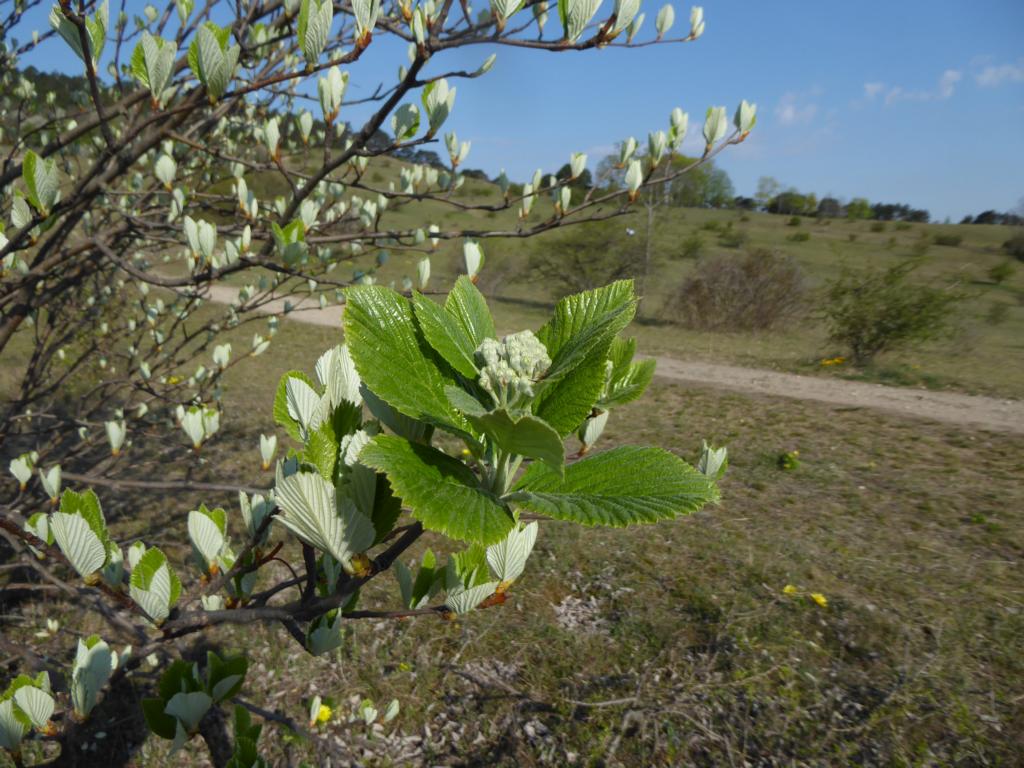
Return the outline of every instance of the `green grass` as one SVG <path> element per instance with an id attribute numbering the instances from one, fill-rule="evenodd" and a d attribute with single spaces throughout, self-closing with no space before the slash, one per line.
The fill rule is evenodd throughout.
<path id="1" fill-rule="evenodd" d="M 306 699 L 315 693 L 338 700 L 338 715 L 314 741 L 292 739 L 280 726 L 268 725 L 262 749 L 281 763 L 348 758 L 370 765 L 402 764 L 400 745 L 386 734 L 420 735 L 424 763 L 462 765 L 584 765 L 719 765 L 774 758 L 789 764 L 1010 765 L 1020 750 L 1024 583 L 1015 564 L 1024 548 L 1024 489 L 1020 486 L 1024 437 L 971 431 L 854 409 L 758 398 L 656 382 L 645 398 L 614 415 L 601 447 L 633 442 L 662 445 L 693 461 L 701 437 L 731 448 L 722 505 L 675 523 L 617 531 L 546 523 L 526 573 L 505 604 L 456 621 L 354 622 L 342 651 L 317 660 L 306 656 L 278 626 L 217 630 L 205 640 L 226 652 L 244 649 L 254 660 L 243 698 L 303 722 Z M 270 429 L 270 404 L 278 375 L 291 368 L 310 370 L 321 349 L 338 340 L 338 331 L 283 322 L 269 353 L 228 372 L 224 429 L 197 464 L 183 439 L 151 469 L 164 475 L 188 470 L 192 478 L 263 484 L 270 479 L 258 471 L 257 435 Z M 186 558 L 185 514 L 200 498 L 128 496 L 104 504 L 115 533 L 124 544 L 139 536 L 163 547 L 177 564 Z M 136 752 L 143 731 L 129 689 L 112 698 L 108 715 L 89 727 L 108 733 L 98 745 L 104 757 L 131 753 L 140 765 L 167 765 L 166 744 L 152 738 Z M 27 638 L 57 612 L 68 631 L 101 630 L 102 624 L 58 602 L 26 604 L 10 638 Z M 402 714 L 381 736 L 346 720 L 351 696 L 401 701 Z M 385 575 L 363 597 L 364 605 L 395 605 L 397 588 Z M 793 472 L 777 468 L 780 452 L 799 450 L 800 466 Z M 145 667 L 132 683 L 141 693 L 157 674 Z M 231 494 L 207 494 L 202 500 L 236 509 Z M 187 765 L 202 758 L 196 743 L 179 759 Z M 825 594 L 827 609 L 813 603 L 810 592 Z"/>

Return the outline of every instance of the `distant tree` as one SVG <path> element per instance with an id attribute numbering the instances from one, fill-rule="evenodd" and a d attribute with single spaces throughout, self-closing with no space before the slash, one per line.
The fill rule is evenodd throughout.
<path id="1" fill-rule="evenodd" d="M 870 202 L 865 198 L 860 197 L 852 199 L 847 205 L 846 210 L 847 217 L 853 220 L 868 219 L 872 218 L 872 211 Z"/>
<path id="2" fill-rule="evenodd" d="M 770 201 L 781 191 L 781 184 L 774 177 L 766 176 L 759 177 L 755 198 L 761 207 L 766 207 Z"/>
<path id="3" fill-rule="evenodd" d="M 733 207 L 737 209 L 750 211 L 755 210 L 758 206 L 757 200 L 750 197 L 740 196 L 736 196 L 733 201 Z"/>
<path id="4" fill-rule="evenodd" d="M 986 210 L 974 217 L 973 224 L 998 225 L 1019 226 L 1024 224 L 1024 217 L 1011 212 L 1000 213 L 994 210 Z"/>
<path id="5" fill-rule="evenodd" d="M 727 172 L 722 169 L 709 164 L 704 190 L 704 206 L 716 208 L 726 208 L 731 207 L 735 194 L 735 189 Z"/>
<path id="6" fill-rule="evenodd" d="M 808 206 L 808 201 L 807 196 L 794 189 L 790 189 L 777 195 L 768 202 L 766 210 L 771 213 L 786 215 L 798 215 L 804 213 Z"/>
<path id="7" fill-rule="evenodd" d="M 801 213 L 804 215 L 814 215 L 818 207 L 818 199 L 815 193 L 811 192 L 806 195 L 804 208 Z"/>
<path id="8" fill-rule="evenodd" d="M 839 200 L 830 196 L 820 199 L 817 209 L 817 216 L 825 218 L 832 218 L 842 216 L 842 206 Z"/>

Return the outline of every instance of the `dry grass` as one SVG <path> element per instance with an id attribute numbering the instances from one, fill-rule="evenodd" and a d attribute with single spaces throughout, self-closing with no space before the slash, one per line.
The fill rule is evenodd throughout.
<path id="1" fill-rule="evenodd" d="M 728 765 L 732 764 L 1009 765 L 1020 752 L 1024 685 L 1021 556 L 1024 550 L 1023 438 L 975 432 L 849 410 L 656 384 L 647 397 L 611 420 L 606 441 L 662 444 L 691 459 L 701 436 L 730 445 L 731 463 L 721 506 L 677 523 L 618 531 L 547 524 L 523 581 L 506 605 L 454 622 L 353 623 L 344 649 L 326 658 L 310 659 L 277 627 L 219 632 L 209 639 L 226 651 L 245 649 L 255 663 L 244 690 L 244 698 L 303 722 L 304 699 L 316 693 L 338 699 L 338 717 L 309 740 L 288 736 L 280 726 L 268 726 L 263 750 L 280 764 L 446 765 Z M 275 376 L 265 375 L 248 377 L 243 399 L 232 399 L 225 433 L 197 474 L 260 482 L 255 447 Z M 149 500 L 110 508 L 121 540 L 142 534 L 184 558 L 184 518 L 195 499 Z M 203 751 L 194 745 L 173 760 L 155 739 L 139 750 L 139 723 L 123 692 L 117 729 L 108 724 L 94 764 L 118 764 L 117 753 L 142 765 L 199 765 Z M 345 721 L 351 696 L 401 700 L 403 714 L 381 733 Z M 43 623 L 43 613 L 60 612 L 70 630 L 81 619 L 66 606 L 44 605 L 30 610 L 9 636 L 25 636 Z M 320 346 L 279 344 L 282 358 L 273 367 L 308 366 Z M 387 576 L 363 600 L 394 600 L 395 585 Z M 798 449 L 801 465 L 791 473 L 778 470 L 777 455 Z M 805 595 L 821 591 L 830 603 L 822 609 Z M 132 684 L 138 693 L 151 681 L 143 674 Z M 801 588 L 800 596 L 782 593 L 788 583 Z M 231 498 L 206 498 L 229 506 Z"/>

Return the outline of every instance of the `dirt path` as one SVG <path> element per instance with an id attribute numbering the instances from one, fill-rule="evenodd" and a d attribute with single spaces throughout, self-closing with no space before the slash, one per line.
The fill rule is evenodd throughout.
<path id="1" fill-rule="evenodd" d="M 781 397 L 821 402 L 847 408 L 865 408 L 954 424 L 1005 432 L 1024 433 L 1024 401 L 889 386 L 831 378 L 798 375 L 767 370 L 695 361 L 687 361 L 657 356 L 657 377 L 668 380 L 771 397 Z M 313 300 L 296 302 L 289 319 L 319 325 L 340 328 L 342 307 L 332 304 L 321 310 Z M 237 297 L 237 289 L 226 286 L 210 286 L 212 301 L 228 304 Z M 261 307 L 260 312 L 276 314 L 284 311 L 284 300 L 275 300 Z"/>

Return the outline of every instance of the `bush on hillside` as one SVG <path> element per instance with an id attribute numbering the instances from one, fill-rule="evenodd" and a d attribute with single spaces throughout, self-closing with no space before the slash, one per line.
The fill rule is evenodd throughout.
<path id="1" fill-rule="evenodd" d="M 854 273 L 847 269 L 826 287 L 824 313 L 829 328 L 830 340 L 846 347 L 853 363 L 858 366 L 867 365 L 882 353 L 948 335 L 955 306 L 964 296 L 951 289 L 910 282 L 909 277 L 918 266 L 917 262 L 904 262 L 888 269 Z"/>
<path id="2" fill-rule="evenodd" d="M 787 226 L 796 227 L 801 226 L 802 221 L 799 216 L 793 215 L 787 222 Z"/>
<path id="3" fill-rule="evenodd" d="M 726 255 L 703 259 L 697 265 L 694 272 L 685 279 L 679 289 L 666 303 L 663 312 L 663 320 L 701 330 L 734 331 L 770 329 L 797 315 L 804 308 L 805 280 L 802 270 L 792 258 L 778 252 L 765 249 L 754 249 L 742 255 Z"/>
<path id="4" fill-rule="evenodd" d="M 746 231 L 738 229 L 733 227 L 732 222 L 729 222 L 719 233 L 718 242 L 721 246 L 729 248 L 740 248 L 746 245 L 749 240 L 749 236 Z"/>
<path id="5" fill-rule="evenodd" d="M 593 289 L 617 280 L 636 277 L 643 272 L 645 240 L 639 235 L 630 235 L 626 225 L 619 220 L 609 220 L 565 229 L 555 235 L 535 242 L 527 264 L 532 279 L 542 284 L 556 298 L 571 293 Z"/>
<path id="6" fill-rule="evenodd" d="M 945 233 L 943 234 L 936 234 L 933 239 L 935 244 L 940 246 L 957 247 L 962 243 L 962 236 L 957 234 Z"/>
<path id="7" fill-rule="evenodd" d="M 688 259 L 697 259 L 702 255 L 704 248 L 704 240 L 697 231 L 694 231 L 680 241 L 680 248 L 675 258 Z"/>
<path id="8" fill-rule="evenodd" d="M 1019 260 L 1024 261 L 1024 232 L 1013 236 L 1003 243 L 1003 247 L 1007 254 Z"/>
<path id="9" fill-rule="evenodd" d="M 1011 277 L 1015 271 L 1013 264 L 1009 261 L 1004 261 L 988 269 L 988 275 L 991 280 L 997 284 L 1001 284 Z"/>
<path id="10" fill-rule="evenodd" d="M 788 236 L 787 239 L 792 242 L 805 242 L 809 241 L 811 236 L 809 232 L 803 231 L 795 232 Z"/>

